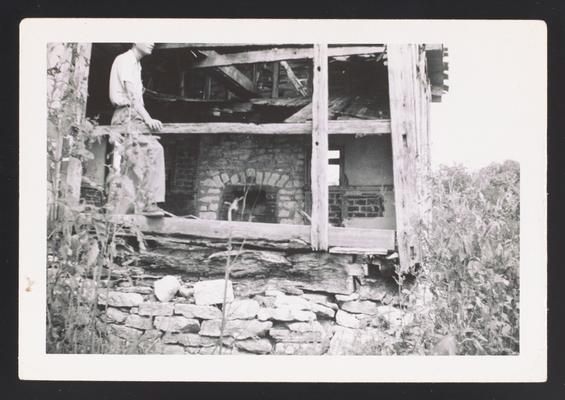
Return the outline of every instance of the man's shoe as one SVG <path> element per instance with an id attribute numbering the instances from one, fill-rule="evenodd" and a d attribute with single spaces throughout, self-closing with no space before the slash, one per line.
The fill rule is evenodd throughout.
<path id="1" fill-rule="evenodd" d="M 165 212 L 155 204 L 151 204 L 146 207 L 142 210 L 141 215 L 143 215 L 147 217 L 163 217 L 165 216 Z"/>

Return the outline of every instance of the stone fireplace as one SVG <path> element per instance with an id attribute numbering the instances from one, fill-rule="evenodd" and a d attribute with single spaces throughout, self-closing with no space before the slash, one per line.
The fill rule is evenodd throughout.
<path id="1" fill-rule="evenodd" d="M 303 137 L 285 135 L 264 137 L 247 135 L 215 135 L 201 137 L 198 168 L 196 180 L 198 188 L 196 199 L 197 214 L 200 218 L 207 219 L 227 220 L 227 212 L 229 205 L 235 198 L 245 196 L 245 209 L 232 215 L 232 220 L 259 222 L 297 224 L 306 223 L 298 211 L 305 209 L 304 195 L 305 175 L 305 146 Z"/>

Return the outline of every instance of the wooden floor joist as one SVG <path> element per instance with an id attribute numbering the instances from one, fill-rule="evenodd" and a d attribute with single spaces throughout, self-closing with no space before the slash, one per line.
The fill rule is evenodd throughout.
<path id="1" fill-rule="evenodd" d="M 312 131 L 312 122 L 305 122 L 301 123 L 270 123 L 264 124 L 242 123 L 163 123 L 163 129 L 156 134 L 237 134 L 262 135 L 301 135 L 305 134 L 310 135 Z M 342 120 L 328 121 L 328 134 L 344 134 L 377 135 L 390 134 L 390 120 L 386 119 L 380 120 Z M 115 132 L 115 133 L 124 132 L 124 126 L 114 126 L 100 125 L 95 128 L 94 135 L 105 135 Z M 147 126 L 143 125 L 138 128 L 140 133 L 154 133 Z"/>
<path id="2" fill-rule="evenodd" d="M 177 217 L 167 218 L 150 218 L 140 215 L 114 215 L 112 221 L 129 226 L 133 226 L 143 232 L 165 235 L 178 235 L 214 239 L 226 239 L 230 238 L 240 240 L 266 240 L 274 242 L 287 242 L 293 240 L 299 240 L 310 244 L 310 225 L 302 225 L 243 222 L 233 222 L 216 220 L 190 219 Z M 340 248 L 352 248 L 394 250 L 395 246 L 395 230 L 334 227 L 329 227 L 328 234 L 328 246 Z"/>

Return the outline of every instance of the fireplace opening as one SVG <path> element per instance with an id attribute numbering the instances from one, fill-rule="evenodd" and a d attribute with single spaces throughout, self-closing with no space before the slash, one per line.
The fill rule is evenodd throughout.
<path id="1" fill-rule="evenodd" d="M 227 185 L 223 191 L 222 206 L 219 219 L 228 220 L 228 215 L 229 205 L 237 198 L 244 198 L 239 203 L 239 210 L 232 212 L 232 221 L 240 221 L 266 223 L 277 223 L 277 192 L 276 188 L 272 188 L 260 186 Z"/>

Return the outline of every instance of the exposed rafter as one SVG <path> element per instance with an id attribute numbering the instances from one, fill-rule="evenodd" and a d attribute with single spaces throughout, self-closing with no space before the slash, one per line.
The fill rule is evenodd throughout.
<path id="1" fill-rule="evenodd" d="M 231 66 L 220 66 L 215 68 L 216 75 L 225 83 L 228 89 L 240 97 L 245 98 L 251 98 L 257 96 L 254 83 L 246 76 L 235 67 Z M 201 50 L 200 52 L 209 58 L 213 58 L 219 55 L 218 53 L 212 50 Z"/>

